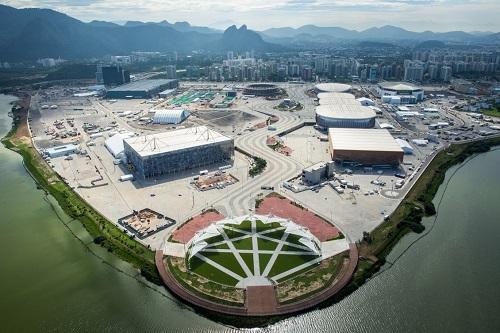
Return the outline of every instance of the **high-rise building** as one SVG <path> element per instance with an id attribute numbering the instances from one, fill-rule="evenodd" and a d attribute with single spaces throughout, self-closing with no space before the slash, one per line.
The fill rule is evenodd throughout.
<path id="1" fill-rule="evenodd" d="M 177 78 L 176 71 L 176 66 L 174 65 L 167 65 L 166 68 L 166 75 L 167 79 L 175 79 Z"/>
<path id="2" fill-rule="evenodd" d="M 97 68 L 96 79 L 99 79 L 102 72 L 102 82 L 106 85 L 119 85 L 124 84 L 130 82 L 130 75 L 129 71 L 125 70 L 119 65 L 111 66 L 104 66 L 98 65 Z"/>
<path id="3" fill-rule="evenodd" d="M 449 66 L 442 66 L 440 72 L 440 79 L 445 82 L 450 82 L 452 77 L 452 68 Z"/>

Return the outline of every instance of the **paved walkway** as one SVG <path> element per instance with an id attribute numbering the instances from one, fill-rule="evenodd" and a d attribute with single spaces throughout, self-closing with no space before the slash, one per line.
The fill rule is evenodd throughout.
<path id="1" fill-rule="evenodd" d="M 349 249 L 349 244 L 347 240 L 345 239 L 339 239 L 321 243 L 322 259 L 326 259 L 336 255 Z"/>

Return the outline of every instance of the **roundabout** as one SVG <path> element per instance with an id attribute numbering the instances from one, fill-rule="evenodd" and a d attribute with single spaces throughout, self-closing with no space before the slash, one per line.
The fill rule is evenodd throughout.
<path id="1" fill-rule="evenodd" d="M 348 242 L 340 231 L 334 239 L 327 240 L 316 235 L 298 221 L 271 215 L 251 215 L 243 216 L 219 220 L 201 228 L 185 244 L 176 244 L 184 249 L 182 256 L 164 255 L 162 250 L 156 252 L 156 265 L 166 286 L 181 299 L 191 304 L 209 311 L 240 316 L 263 316 L 284 315 L 305 310 L 315 306 L 331 297 L 349 281 L 357 263 L 357 253 L 356 246 Z"/>

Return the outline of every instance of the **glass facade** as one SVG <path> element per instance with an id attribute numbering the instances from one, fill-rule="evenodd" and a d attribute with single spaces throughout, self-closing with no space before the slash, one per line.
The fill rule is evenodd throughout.
<path id="1" fill-rule="evenodd" d="M 142 156 L 135 151 L 130 145 L 124 142 L 125 152 L 127 159 L 134 167 L 136 176 L 140 178 L 149 178 L 171 174 L 191 169 L 210 165 L 215 163 L 231 161 L 234 157 L 234 144 L 233 139 L 221 142 L 213 143 L 184 149 L 154 154 L 155 155 Z"/>

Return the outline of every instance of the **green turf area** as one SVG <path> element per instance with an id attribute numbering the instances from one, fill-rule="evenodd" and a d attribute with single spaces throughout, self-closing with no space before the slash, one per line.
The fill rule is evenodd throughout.
<path id="1" fill-rule="evenodd" d="M 296 235 L 290 234 L 289 234 L 286 239 L 286 241 L 290 243 L 299 245 L 300 246 L 304 246 L 300 241 L 301 237 Z"/>
<path id="2" fill-rule="evenodd" d="M 289 245 L 284 245 L 281 250 L 282 251 L 300 251 L 304 252 L 305 251 L 304 249 Z"/>
<path id="3" fill-rule="evenodd" d="M 252 238 L 250 237 L 236 241 L 233 242 L 233 246 L 234 245 L 236 249 L 241 250 L 252 250 L 253 248 L 252 242 Z"/>
<path id="4" fill-rule="evenodd" d="M 219 244 L 214 246 L 207 246 L 208 249 L 229 249 L 229 247 L 227 243 L 221 243 L 223 244 Z"/>
<path id="5" fill-rule="evenodd" d="M 263 271 L 264 273 L 265 267 L 266 269 L 267 264 L 271 258 L 273 256 L 270 254 L 260 254 L 259 257 L 259 263 L 261 275 Z"/>
<path id="6" fill-rule="evenodd" d="M 238 262 L 232 253 L 228 253 L 206 252 L 200 252 L 200 254 L 213 261 L 242 277 L 246 277 L 246 275 Z M 218 269 L 208 264 L 203 266 L 208 266 L 212 270 L 219 271 Z"/>
<path id="7" fill-rule="evenodd" d="M 482 111 L 480 112 L 484 114 L 484 115 L 496 117 L 500 117 L 500 105 L 496 105 L 489 109 L 480 110 Z"/>
<path id="8" fill-rule="evenodd" d="M 240 253 L 240 255 L 249 269 L 252 273 L 253 275 L 254 271 L 253 254 L 251 253 Z"/>
<path id="9" fill-rule="evenodd" d="M 214 268 L 210 265 L 207 264 L 203 261 L 196 257 L 190 258 L 190 270 L 195 273 L 202 276 L 207 278 L 212 281 L 227 285 L 231 285 L 232 286 L 236 285 L 238 281 L 232 277 L 226 274 L 219 270 Z"/>
<path id="10" fill-rule="evenodd" d="M 243 221 L 242 220 L 241 224 L 232 224 L 228 225 L 235 229 L 241 230 L 249 232 L 251 231 L 251 221 L 247 220 Z"/>
<path id="11" fill-rule="evenodd" d="M 274 250 L 277 246 L 279 244 L 273 241 L 272 241 L 259 238 L 258 239 L 258 249 L 261 250 Z"/>
<path id="12" fill-rule="evenodd" d="M 263 236 L 276 239 L 280 241 L 284 233 L 284 229 L 282 230 L 278 230 L 271 232 L 263 234 Z"/>
<path id="13" fill-rule="evenodd" d="M 206 242 L 209 244 L 215 243 L 219 242 L 224 241 L 224 237 L 222 235 L 219 235 L 206 239 Z"/>
<path id="14" fill-rule="evenodd" d="M 246 236 L 246 234 L 235 231 L 228 229 L 224 228 L 224 231 L 228 238 L 231 239 L 239 237 Z"/>
<path id="15" fill-rule="evenodd" d="M 290 255 L 278 255 L 274 264 L 269 273 L 269 276 L 272 277 L 303 264 L 316 258 L 315 256 Z"/>
<path id="16" fill-rule="evenodd" d="M 269 223 L 267 224 L 259 220 L 256 220 L 256 231 L 259 232 L 282 227 L 280 223 L 276 222 Z"/>

